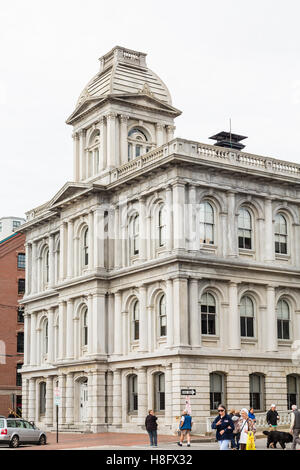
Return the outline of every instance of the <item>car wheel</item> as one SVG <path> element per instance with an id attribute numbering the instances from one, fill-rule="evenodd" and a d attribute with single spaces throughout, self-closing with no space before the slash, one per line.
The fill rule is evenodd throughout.
<path id="1" fill-rule="evenodd" d="M 17 448 L 19 445 L 19 440 L 18 436 L 13 436 L 10 442 L 9 446 L 12 448 Z"/>
<path id="2" fill-rule="evenodd" d="M 45 435 L 41 435 L 39 439 L 39 445 L 46 445 L 46 437 Z"/>

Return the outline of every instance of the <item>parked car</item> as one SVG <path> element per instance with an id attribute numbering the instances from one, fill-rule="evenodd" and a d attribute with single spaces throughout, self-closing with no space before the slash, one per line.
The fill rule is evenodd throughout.
<path id="1" fill-rule="evenodd" d="M 0 418 L 0 445 L 5 444 L 10 446 L 8 447 L 17 448 L 21 444 L 32 444 L 45 445 L 47 441 L 46 433 L 39 429 L 33 424 L 23 419 L 15 418 Z"/>

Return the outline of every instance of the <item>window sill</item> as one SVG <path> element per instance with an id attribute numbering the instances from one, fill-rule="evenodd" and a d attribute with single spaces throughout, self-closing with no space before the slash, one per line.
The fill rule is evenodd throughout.
<path id="1" fill-rule="evenodd" d="M 275 254 L 275 260 L 288 261 L 291 259 L 290 255 L 280 254 L 276 253 L 278 254 Z"/>
<path id="2" fill-rule="evenodd" d="M 203 341 L 210 341 L 214 342 L 220 340 L 220 337 L 216 335 L 210 335 L 204 334 L 206 335 L 201 335 Z"/>
<path id="3" fill-rule="evenodd" d="M 278 339 L 278 345 L 291 345 L 293 344 L 293 340 L 289 339 Z"/>
<path id="4" fill-rule="evenodd" d="M 255 250 L 251 249 L 247 249 L 239 248 L 239 254 L 243 256 L 243 255 L 246 256 L 253 257 L 255 254 Z"/>
<path id="5" fill-rule="evenodd" d="M 258 342 L 257 338 L 253 337 L 255 338 L 249 337 L 241 337 L 241 343 L 244 344 L 256 344 Z"/>

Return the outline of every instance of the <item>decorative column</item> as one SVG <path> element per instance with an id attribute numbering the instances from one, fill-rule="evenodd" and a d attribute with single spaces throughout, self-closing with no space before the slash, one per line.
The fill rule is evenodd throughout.
<path id="1" fill-rule="evenodd" d="M 67 229 L 66 222 L 62 221 L 61 223 L 60 230 L 60 266 L 59 270 L 60 274 L 60 281 L 62 281 L 65 279 L 66 271 L 65 267 L 66 265 L 66 253 L 67 249 L 66 238 Z"/>
<path id="2" fill-rule="evenodd" d="M 269 352 L 274 352 L 278 351 L 277 325 L 277 317 L 275 301 L 275 288 L 272 286 L 267 286 L 267 310 L 266 323 L 265 321 L 264 326 L 266 337 L 266 350 Z"/>
<path id="3" fill-rule="evenodd" d="M 37 293 L 37 248 L 37 242 L 33 241 L 35 242 L 32 242 L 32 260 L 31 265 L 32 269 L 31 286 L 31 293 L 33 294 Z"/>
<path id="4" fill-rule="evenodd" d="M 146 215 L 145 200 L 144 196 L 139 199 L 139 229 L 140 233 L 139 234 L 140 238 L 139 243 L 139 257 L 140 261 L 145 261 L 147 256 L 146 253 L 146 244 L 147 240 L 146 233 Z"/>
<path id="5" fill-rule="evenodd" d="M 120 215 L 119 206 L 115 204 L 114 230 L 114 264 L 115 268 L 120 268 L 122 265 L 121 243 L 120 230 Z"/>
<path id="6" fill-rule="evenodd" d="M 50 427 L 54 424 L 53 417 L 53 377 L 49 376 L 46 380 L 46 425 Z"/>
<path id="7" fill-rule="evenodd" d="M 65 356 L 64 345 L 65 344 L 64 339 L 65 338 L 64 334 L 65 314 L 65 302 L 60 300 L 59 305 L 59 360 L 63 360 Z"/>
<path id="8" fill-rule="evenodd" d="M 128 331 L 128 312 L 124 311 L 122 311 L 122 351 L 123 355 L 127 355 L 128 353 L 129 344 Z"/>
<path id="9" fill-rule="evenodd" d="M 36 390 L 36 379 L 34 378 L 30 378 L 29 380 L 29 384 L 28 403 L 28 421 L 33 422 L 35 421 L 36 417 Z"/>
<path id="10" fill-rule="evenodd" d="M 105 372 L 97 370 L 93 372 L 93 405 L 92 403 L 93 411 L 93 416 L 92 420 L 93 428 L 94 432 L 100 431 L 99 430 L 98 426 L 105 424 L 105 414 L 106 410 L 105 403 Z"/>
<path id="11" fill-rule="evenodd" d="M 227 231 L 228 256 L 233 257 L 238 257 L 238 243 L 237 245 L 238 237 L 236 220 L 235 209 L 235 194 L 232 192 L 228 192 L 227 195 L 228 212 Z"/>
<path id="12" fill-rule="evenodd" d="M 93 332 L 94 328 L 93 323 L 93 296 L 94 295 L 90 294 L 88 296 L 88 354 L 92 354 L 96 352 L 94 350 L 93 337 Z"/>
<path id="13" fill-rule="evenodd" d="M 122 165 L 129 161 L 128 160 L 128 122 L 129 116 L 127 115 L 122 115 L 120 116 L 121 124 L 121 130 L 120 135 L 121 133 L 120 142 L 121 165 Z"/>
<path id="14" fill-rule="evenodd" d="M 105 306 L 105 294 L 101 293 L 99 294 L 97 293 L 93 295 L 93 321 L 92 319 L 93 325 L 93 354 L 106 354 L 106 323 L 105 319 L 106 315 Z"/>
<path id="15" fill-rule="evenodd" d="M 24 362 L 24 366 L 26 366 L 30 364 L 30 334 L 31 336 L 30 329 L 30 317 L 26 311 L 25 310 L 24 317 Z"/>
<path id="16" fill-rule="evenodd" d="M 163 133 L 164 127 L 162 124 L 158 123 L 157 125 L 156 123 L 156 139 L 157 147 L 161 147 L 159 146 L 163 145 L 164 141 Z"/>
<path id="17" fill-rule="evenodd" d="M 184 219 L 185 197 L 185 185 L 182 183 L 175 183 L 173 186 L 173 210 L 174 244 L 174 249 L 181 251 L 185 249 L 185 234 Z"/>
<path id="18" fill-rule="evenodd" d="M 26 272 L 25 279 L 25 296 L 28 296 L 30 293 L 31 286 L 30 285 L 30 247 L 29 243 L 25 243 L 25 267 L 26 265 L 25 274 Z"/>
<path id="19" fill-rule="evenodd" d="M 228 229 L 228 223 L 227 225 L 228 216 L 227 212 L 220 212 L 221 224 L 221 234 L 226 234 Z M 220 242 L 221 247 L 222 251 L 222 256 L 224 259 L 227 255 L 227 238 L 226 236 L 222 236 Z"/>
<path id="20" fill-rule="evenodd" d="M 59 423 L 60 425 L 65 424 L 66 408 L 66 375 L 62 374 L 58 376 L 58 385 L 60 390 L 61 400 L 59 408 Z"/>
<path id="21" fill-rule="evenodd" d="M 265 248 L 264 246 L 265 254 L 265 260 L 266 262 L 270 262 L 275 260 L 275 247 L 274 240 L 273 221 L 272 204 L 272 200 L 266 197 L 265 202 L 265 225 L 264 232 Z"/>
<path id="22" fill-rule="evenodd" d="M 188 330 L 188 282 L 186 277 L 182 276 L 174 279 L 173 282 L 173 301 L 174 323 L 174 347 L 189 347 Z"/>
<path id="23" fill-rule="evenodd" d="M 88 373 L 88 380 L 87 384 L 88 390 L 88 413 L 87 419 L 88 417 L 88 422 L 91 423 L 93 419 L 93 395 L 94 391 L 93 382 L 93 370 L 89 370 Z"/>
<path id="24" fill-rule="evenodd" d="M 99 121 L 98 126 L 100 133 L 100 146 L 99 151 L 100 167 L 100 171 L 106 169 L 107 163 L 107 138 L 106 121 L 104 116 L 102 116 Z"/>
<path id="25" fill-rule="evenodd" d="M 171 279 L 167 279 L 166 284 L 166 303 L 167 325 L 167 347 L 169 348 L 173 347 L 174 343 L 174 326 L 173 305 L 173 280 Z"/>
<path id="26" fill-rule="evenodd" d="M 74 387 L 73 372 L 72 374 L 71 372 L 67 374 L 66 379 L 66 424 L 73 424 L 74 422 Z"/>
<path id="27" fill-rule="evenodd" d="M 198 293 L 198 279 L 189 279 L 189 300 L 190 322 L 190 332 L 191 346 L 195 348 L 200 347 L 201 345 L 200 321 L 199 309 L 198 304 L 199 306 Z"/>
<path id="28" fill-rule="evenodd" d="M 170 254 L 173 248 L 173 219 L 172 215 L 173 209 L 173 199 L 172 186 L 168 186 L 166 189 L 166 249 Z"/>
<path id="29" fill-rule="evenodd" d="M 238 304 L 237 283 L 233 282 L 230 282 L 229 287 L 229 308 L 228 312 L 229 316 L 227 325 L 228 329 L 229 337 L 229 349 L 236 350 L 240 350 L 241 346 L 240 320 L 240 316 L 239 311 Z"/>
<path id="30" fill-rule="evenodd" d="M 167 133 L 167 142 L 169 142 L 174 139 L 174 134 L 176 127 L 171 125 L 170 125 L 166 127 Z"/>
<path id="31" fill-rule="evenodd" d="M 74 182 L 78 182 L 80 179 L 80 170 L 79 151 L 79 136 L 77 132 L 74 132 L 72 138 L 73 136 L 73 172 Z"/>
<path id="32" fill-rule="evenodd" d="M 122 323 L 122 312 L 121 314 L 122 306 L 122 295 L 121 291 L 119 291 L 115 293 L 114 314 L 114 354 L 117 355 L 121 355 L 122 353 L 122 331 L 120 327 Z"/>
<path id="33" fill-rule="evenodd" d="M 189 188 L 189 212 L 188 210 L 189 218 L 188 224 L 189 230 L 188 236 L 189 244 L 189 249 L 195 251 L 199 248 L 197 236 L 196 217 L 196 188 L 194 185 L 190 185 Z"/>
<path id="34" fill-rule="evenodd" d="M 37 348 L 36 327 L 36 313 L 32 312 L 30 316 L 30 365 L 32 366 L 36 365 L 36 352 Z"/>
<path id="35" fill-rule="evenodd" d="M 66 338 L 66 351 L 67 359 L 73 359 L 74 355 L 74 327 L 73 316 L 74 304 L 74 300 L 70 298 L 70 299 L 67 300 L 67 316 L 66 329 L 67 333 Z"/>
<path id="36" fill-rule="evenodd" d="M 89 270 L 93 270 L 94 266 L 94 212 L 90 211 L 88 215 L 88 247 L 89 251 L 88 258 L 88 268 Z"/>
<path id="37" fill-rule="evenodd" d="M 140 328 L 139 351 L 146 351 L 148 350 L 147 337 L 147 289 L 145 285 L 143 285 L 139 287 L 140 312 L 140 318 L 139 322 Z"/>
<path id="38" fill-rule="evenodd" d="M 48 240 L 49 246 L 49 282 L 48 284 L 50 289 L 54 287 L 55 279 L 55 264 L 54 245 L 54 236 L 52 233 L 49 237 L 49 242 Z"/>
<path id="39" fill-rule="evenodd" d="M 113 425 L 119 427 L 121 427 L 122 423 L 122 397 L 121 370 L 117 369 L 113 371 Z"/>
<path id="40" fill-rule="evenodd" d="M 145 420 L 145 416 L 147 416 L 147 371 L 146 367 L 139 367 L 138 369 L 137 367 L 138 383 L 138 423 L 140 426 L 144 424 Z"/>
<path id="41" fill-rule="evenodd" d="M 80 179 L 81 181 L 86 179 L 86 154 L 85 150 L 86 140 L 86 130 L 83 129 L 79 131 L 79 152 L 80 172 Z"/>
<path id="42" fill-rule="evenodd" d="M 68 279 L 72 279 L 74 274 L 74 224 L 73 220 L 69 220 L 68 223 L 68 239 L 67 260 L 67 275 Z"/>
<path id="43" fill-rule="evenodd" d="M 110 169 L 114 168 L 116 165 L 116 120 L 117 114 L 113 113 L 109 113 L 111 114 L 106 115 L 107 123 L 107 168 Z"/>
<path id="44" fill-rule="evenodd" d="M 50 364 L 54 362 L 54 308 L 50 308 L 48 311 L 48 363 L 50 363 Z"/>
<path id="45" fill-rule="evenodd" d="M 172 406 L 173 402 L 172 389 L 173 391 L 172 370 L 172 365 L 171 363 L 166 365 L 165 374 L 165 421 L 166 425 L 171 427 L 172 426 L 173 416 L 173 411 Z"/>
<path id="46" fill-rule="evenodd" d="M 102 208 L 98 208 L 94 210 L 94 249 L 94 268 L 100 268 L 104 269 L 105 265 L 105 261 L 104 244 L 105 240 L 104 227 L 104 212 Z"/>

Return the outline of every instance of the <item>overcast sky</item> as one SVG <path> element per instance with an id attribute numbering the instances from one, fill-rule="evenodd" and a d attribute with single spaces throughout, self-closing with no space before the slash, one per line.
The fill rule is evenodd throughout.
<path id="1" fill-rule="evenodd" d="M 148 66 L 163 79 L 172 94 L 173 105 L 184 112 L 176 121 L 176 136 L 209 143 L 208 137 L 221 130 L 228 130 L 231 116 L 233 132 L 248 136 L 246 151 L 300 163 L 299 137 L 300 133 L 300 0 L 137 0 L 0 0 L 0 149 L 1 163 L 0 216 L 23 216 L 24 212 L 49 200 L 73 176 L 72 159 L 72 128 L 64 123 L 74 109 L 76 101 L 83 88 L 99 69 L 98 59 L 117 44 L 146 53 Z"/>

